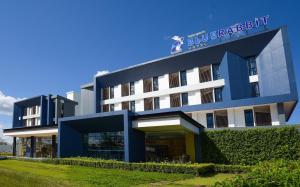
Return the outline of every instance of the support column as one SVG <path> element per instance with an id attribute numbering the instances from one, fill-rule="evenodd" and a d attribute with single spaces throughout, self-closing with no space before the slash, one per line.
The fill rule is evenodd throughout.
<path id="1" fill-rule="evenodd" d="M 51 149 L 52 147 L 51 152 L 52 150 L 51 156 L 52 158 L 56 158 L 57 156 L 57 148 L 56 135 L 52 135 L 52 145 Z"/>
<path id="2" fill-rule="evenodd" d="M 31 143 L 30 150 L 30 157 L 33 158 L 34 157 L 35 147 L 35 138 L 36 137 L 32 136 L 30 138 L 30 145 Z"/>
<path id="3" fill-rule="evenodd" d="M 16 137 L 13 137 L 13 156 L 16 156 Z"/>
<path id="4" fill-rule="evenodd" d="M 230 109 L 232 108 L 228 109 L 227 108 L 228 122 L 228 126 L 231 127 L 235 127 L 235 114 L 234 109 Z"/>

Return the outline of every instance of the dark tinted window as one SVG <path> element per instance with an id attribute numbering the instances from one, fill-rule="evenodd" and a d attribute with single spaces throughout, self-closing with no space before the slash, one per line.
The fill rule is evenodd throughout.
<path id="1" fill-rule="evenodd" d="M 220 88 L 216 88 L 214 89 L 215 97 L 215 102 L 221 102 L 222 100 L 222 93 L 223 87 L 218 87 Z"/>
<path id="2" fill-rule="evenodd" d="M 159 109 L 160 108 L 159 97 L 155 97 L 154 100 L 154 109 Z"/>
<path id="3" fill-rule="evenodd" d="M 180 74 L 180 78 L 181 86 L 186 86 L 187 84 L 187 82 L 186 71 L 181 71 Z"/>
<path id="4" fill-rule="evenodd" d="M 212 65 L 213 73 L 213 80 L 217 80 L 221 78 L 219 68 L 219 64 L 214 64 Z"/>
<path id="5" fill-rule="evenodd" d="M 110 110 L 111 112 L 114 111 L 114 104 L 110 104 Z"/>
<path id="6" fill-rule="evenodd" d="M 114 87 L 110 87 L 110 99 L 113 99 L 114 97 Z"/>
<path id="7" fill-rule="evenodd" d="M 171 94 L 170 97 L 170 106 L 173 107 L 180 107 L 180 94 Z"/>
<path id="8" fill-rule="evenodd" d="M 248 58 L 247 61 L 249 73 L 250 76 L 255 75 L 257 75 L 257 70 L 256 61 L 255 57 L 250 57 L 252 58 Z"/>
<path id="9" fill-rule="evenodd" d="M 173 73 L 170 73 L 169 76 L 169 88 L 179 87 L 179 73 L 177 72 Z"/>
<path id="10" fill-rule="evenodd" d="M 155 91 L 159 90 L 158 79 L 158 77 L 153 77 L 153 91 Z"/>
<path id="11" fill-rule="evenodd" d="M 145 98 L 144 101 L 144 109 L 145 111 L 149 110 L 153 110 L 153 98 Z"/>
<path id="12" fill-rule="evenodd" d="M 143 82 L 143 89 L 144 93 L 149 92 L 153 91 L 152 90 L 152 78 L 148 78 L 150 79 L 144 79 Z"/>
<path id="13" fill-rule="evenodd" d="M 208 113 L 206 114 L 207 124 L 207 128 L 214 128 L 214 124 L 213 113 Z"/>
<path id="14" fill-rule="evenodd" d="M 254 97 L 259 97 L 260 95 L 259 86 L 257 82 L 253 82 L 255 83 L 251 83 L 251 96 Z"/>
<path id="15" fill-rule="evenodd" d="M 181 96 L 181 102 L 182 106 L 187 105 L 188 105 L 188 93 L 182 93 Z"/>
<path id="16" fill-rule="evenodd" d="M 245 118 L 245 122 L 246 126 L 254 126 L 254 125 L 253 110 L 249 109 L 250 110 L 245 110 L 244 112 Z"/>
<path id="17" fill-rule="evenodd" d="M 130 95 L 134 95 L 135 93 L 135 89 L 134 82 L 130 82 Z"/>
<path id="18" fill-rule="evenodd" d="M 135 101 L 130 101 L 130 110 L 134 112 L 135 110 Z"/>

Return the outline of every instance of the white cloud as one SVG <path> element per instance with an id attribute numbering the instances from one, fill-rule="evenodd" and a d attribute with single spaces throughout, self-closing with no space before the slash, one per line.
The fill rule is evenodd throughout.
<path id="1" fill-rule="evenodd" d="M 4 115 L 12 115 L 14 101 L 15 102 L 17 101 L 20 100 L 20 98 L 16 98 L 11 96 L 7 96 L 2 92 L 0 90 L 0 116 L 1 114 Z"/>
<path id="2" fill-rule="evenodd" d="M 109 71 L 108 70 L 104 70 L 102 71 L 97 71 L 96 75 L 95 76 L 95 77 L 104 75 L 109 73 Z"/>
<path id="3" fill-rule="evenodd" d="M 12 143 L 12 138 L 11 137 L 3 136 L 3 129 L 6 127 L 2 124 L 0 124 L 0 140 L 3 140 L 9 143 Z"/>

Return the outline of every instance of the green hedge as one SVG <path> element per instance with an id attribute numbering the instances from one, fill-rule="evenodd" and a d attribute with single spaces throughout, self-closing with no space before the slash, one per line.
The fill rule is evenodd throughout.
<path id="1" fill-rule="evenodd" d="M 234 164 L 253 165 L 262 161 L 280 159 L 296 160 L 300 158 L 300 134 L 295 127 L 282 127 L 278 128 L 260 128 L 241 130 L 226 130 L 206 131 L 202 133 L 201 140 L 201 148 L 202 162 L 209 163 Z"/>
<path id="2" fill-rule="evenodd" d="M 236 165 L 217 164 L 215 164 L 214 167 L 214 171 L 217 173 L 246 173 L 252 170 L 253 166 Z"/>
<path id="3" fill-rule="evenodd" d="M 154 163 L 150 162 L 140 163 L 131 163 L 113 160 L 106 160 L 91 158 L 79 157 L 74 158 L 50 159 L 39 159 L 17 158 L 9 158 L 12 159 L 27 161 L 40 162 L 54 164 L 74 165 L 91 167 L 100 168 L 117 169 L 130 170 L 135 170 L 149 172 L 175 173 L 190 174 L 198 176 L 203 175 L 209 174 L 214 172 L 214 164 L 184 164 L 162 163 Z"/>
<path id="4" fill-rule="evenodd" d="M 245 176 L 238 176 L 232 179 L 226 180 L 222 182 L 218 182 L 213 186 L 220 187 L 231 187 L 235 186 L 244 187 L 253 187 L 257 186 L 264 187 L 285 187 L 300 186 L 300 161 L 294 161 L 279 160 L 275 161 L 270 161 L 261 163 L 257 165 Z"/>

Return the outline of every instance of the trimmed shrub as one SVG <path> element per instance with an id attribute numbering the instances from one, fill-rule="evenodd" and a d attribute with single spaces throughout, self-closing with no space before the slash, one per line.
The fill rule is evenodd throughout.
<path id="1" fill-rule="evenodd" d="M 222 182 L 218 182 L 213 186 L 220 187 L 218 186 L 229 187 L 237 186 L 242 187 L 249 187 L 253 186 L 270 187 L 280 186 L 284 187 L 295 186 L 300 186 L 300 161 L 293 161 L 277 160 L 279 161 L 268 162 L 264 162 L 259 164 L 253 168 L 253 170 L 244 177 L 240 176 L 236 177 L 233 179 L 226 180 Z"/>
<path id="2" fill-rule="evenodd" d="M 246 173 L 252 170 L 253 167 L 252 166 L 236 165 L 231 165 L 219 164 L 215 164 L 214 167 L 214 171 L 217 173 Z"/>
<path id="3" fill-rule="evenodd" d="M 116 169 L 131 170 L 135 170 L 147 172 L 151 172 L 174 173 L 190 174 L 198 176 L 209 174 L 214 172 L 214 164 L 185 164 L 161 163 L 154 163 L 150 162 L 140 163 L 131 163 L 113 160 L 105 160 L 93 158 L 78 157 L 72 158 L 50 159 L 35 159 L 13 158 L 9 158 L 12 159 L 27 161 L 40 162 L 54 164 L 75 165 L 79 166 L 83 166 L 99 168 Z"/>
<path id="4" fill-rule="evenodd" d="M 253 165 L 263 161 L 279 159 L 296 160 L 300 158 L 300 134 L 295 127 L 282 127 L 278 128 L 262 128 L 239 130 L 228 130 L 206 131 L 201 134 L 201 154 L 202 162 L 209 163 L 234 164 L 249 165 Z"/>

